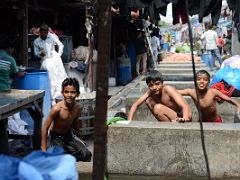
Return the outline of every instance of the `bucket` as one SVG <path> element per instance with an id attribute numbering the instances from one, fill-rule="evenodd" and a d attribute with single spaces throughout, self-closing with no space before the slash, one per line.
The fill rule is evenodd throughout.
<path id="1" fill-rule="evenodd" d="M 123 67 L 118 67 L 117 72 L 118 85 L 125 85 L 130 82 L 132 78 L 131 75 L 131 68 L 126 66 L 121 66 Z"/>
<path id="2" fill-rule="evenodd" d="M 45 92 L 44 100 L 43 105 L 43 112 L 44 116 L 43 118 L 43 122 L 45 121 L 49 113 L 51 108 L 50 93 L 50 87 L 48 75 L 48 72 L 44 70 L 32 69 L 27 69 L 26 72 L 27 72 L 24 77 L 19 78 L 15 78 L 13 83 L 13 87 L 16 89 L 29 90 L 44 90 Z M 20 113 L 22 119 L 28 123 L 29 125 L 29 130 L 33 130 L 33 121 L 31 118 L 29 119 L 30 116 L 26 110 L 25 110 Z"/>
<path id="3" fill-rule="evenodd" d="M 117 60 L 118 64 L 117 73 L 117 79 L 118 85 L 125 85 L 131 81 L 132 80 L 131 67 L 131 62 L 129 58 L 125 57 L 118 57 Z"/>

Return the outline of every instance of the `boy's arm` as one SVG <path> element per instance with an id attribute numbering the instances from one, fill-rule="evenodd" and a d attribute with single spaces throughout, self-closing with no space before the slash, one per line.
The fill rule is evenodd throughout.
<path id="1" fill-rule="evenodd" d="M 240 102 L 238 102 L 235 100 L 224 94 L 220 91 L 216 89 L 212 89 L 213 93 L 214 91 L 215 96 L 217 96 L 226 101 L 236 106 L 238 110 L 239 113 L 240 111 Z"/>
<path id="2" fill-rule="evenodd" d="M 49 128 L 52 122 L 56 117 L 59 111 L 57 107 L 55 105 L 50 112 L 47 119 L 44 124 L 43 129 L 42 127 L 41 143 L 41 149 L 42 151 L 46 151 L 47 147 L 47 137 Z"/>
<path id="3" fill-rule="evenodd" d="M 176 90 L 183 96 L 192 96 L 190 95 L 191 93 L 190 94 L 191 89 L 184 89 L 182 90 Z"/>
<path id="4" fill-rule="evenodd" d="M 149 93 L 147 92 L 137 100 L 132 106 L 129 112 L 128 116 L 128 120 L 131 121 L 133 118 L 134 114 L 140 105 L 149 97 Z"/>
<path id="5" fill-rule="evenodd" d="M 191 89 L 179 90 L 178 91 L 174 88 L 169 86 L 167 87 L 167 91 L 170 97 L 175 100 L 176 104 L 178 104 L 182 109 L 183 117 L 184 121 L 189 121 L 192 117 L 192 113 L 190 108 L 187 102 L 182 95 L 187 95 L 191 96 Z"/>

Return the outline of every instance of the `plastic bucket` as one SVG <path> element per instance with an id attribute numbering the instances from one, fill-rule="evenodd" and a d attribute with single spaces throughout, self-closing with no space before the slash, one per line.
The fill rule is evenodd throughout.
<path id="1" fill-rule="evenodd" d="M 43 122 L 45 121 L 49 113 L 51 108 L 50 93 L 50 82 L 48 76 L 48 72 L 44 70 L 32 69 L 27 69 L 26 72 L 27 72 L 24 77 L 14 79 L 13 85 L 15 89 L 30 90 L 44 90 L 45 92 L 44 100 L 43 105 L 43 114 L 44 112 Z M 23 111 L 19 114 L 21 114 L 21 118 L 29 124 L 29 129 L 32 130 L 33 126 L 33 122 L 29 115 L 27 112 L 28 111 Z"/>
<path id="2" fill-rule="evenodd" d="M 117 81 L 118 85 L 125 85 L 132 80 L 131 67 L 131 62 L 129 58 L 127 57 L 118 57 L 117 60 L 118 64 L 117 73 Z"/>
<path id="3" fill-rule="evenodd" d="M 122 66 L 118 67 L 117 71 L 118 85 L 125 85 L 130 82 L 132 78 L 131 73 L 131 67 L 125 66 Z"/>

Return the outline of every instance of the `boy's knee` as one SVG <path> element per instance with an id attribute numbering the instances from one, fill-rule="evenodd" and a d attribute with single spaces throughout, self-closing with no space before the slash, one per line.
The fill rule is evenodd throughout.
<path id="1" fill-rule="evenodd" d="M 159 115 L 163 114 L 163 110 L 164 106 L 161 104 L 157 104 L 154 106 L 154 110 L 153 108 L 154 113 Z"/>
<path id="2" fill-rule="evenodd" d="M 157 104 L 154 106 L 154 110 L 162 110 L 164 106 L 161 104 Z"/>

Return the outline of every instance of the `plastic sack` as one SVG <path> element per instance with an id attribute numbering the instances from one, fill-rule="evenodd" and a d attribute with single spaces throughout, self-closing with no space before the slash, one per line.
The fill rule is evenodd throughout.
<path id="1" fill-rule="evenodd" d="M 76 161 L 75 157 L 68 154 L 63 154 L 63 149 L 57 147 L 53 147 L 48 150 L 48 152 L 34 151 L 22 159 L 5 155 L 0 155 L 0 179 L 9 180 L 30 180 L 34 179 L 35 180 L 67 180 L 65 179 L 78 180 L 78 175 L 76 167 Z"/>
<path id="2" fill-rule="evenodd" d="M 64 152 L 62 148 L 54 146 L 55 147 L 49 148 L 47 152 L 38 151 L 34 151 L 30 154 L 23 158 L 24 162 L 32 166 L 42 175 L 43 179 L 50 180 L 68 180 L 66 179 L 77 180 L 78 178 L 78 174 L 76 168 L 76 159 L 74 156 L 67 154 L 63 154 Z M 25 166 L 19 166 L 22 168 L 19 168 L 19 172 L 23 171 L 24 168 L 25 170 Z"/>
<path id="3" fill-rule="evenodd" d="M 219 81 L 223 80 L 237 89 L 240 90 L 240 69 L 236 68 L 232 68 L 229 66 L 225 66 L 225 67 L 218 70 L 214 76 L 210 84 L 210 86 L 211 86 L 216 83 L 221 82 Z"/>
<path id="4" fill-rule="evenodd" d="M 87 62 L 87 61 L 89 54 L 89 48 L 86 46 L 79 46 L 73 50 L 72 55 L 72 59 L 75 60 L 83 61 Z M 97 52 L 94 48 L 93 53 L 93 62 L 96 62 L 97 60 Z"/>

